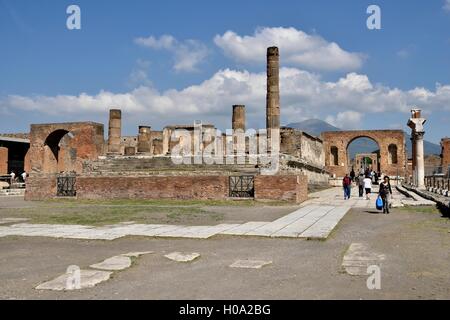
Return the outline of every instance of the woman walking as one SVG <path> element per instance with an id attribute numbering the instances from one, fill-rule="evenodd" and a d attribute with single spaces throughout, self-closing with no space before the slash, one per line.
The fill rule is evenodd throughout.
<path id="1" fill-rule="evenodd" d="M 388 176 L 384 176 L 384 181 L 380 184 L 379 189 L 379 194 L 383 201 L 383 213 L 388 214 L 389 214 L 389 206 L 390 198 L 392 195 L 392 190 L 390 182 L 390 178 Z"/>

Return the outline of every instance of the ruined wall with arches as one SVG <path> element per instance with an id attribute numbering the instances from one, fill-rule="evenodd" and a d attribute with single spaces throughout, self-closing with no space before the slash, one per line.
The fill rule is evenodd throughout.
<path id="1" fill-rule="evenodd" d="M 104 152 L 104 129 L 102 124 L 90 122 L 78 122 L 74 123 L 46 124 L 31 125 L 30 138 L 30 146 L 29 155 L 30 159 L 31 173 L 50 174 L 73 171 L 81 174 L 82 168 L 82 162 L 85 160 L 91 160 L 95 159 Z"/>
<path id="2" fill-rule="evenodd" d="M 27 182 L 25 198 L 28 200 L 36 200 L 44 198 L 53 198 L 56 194 L 56 175 L 63 173 L 82 173 L 83 162 L 87 160 L 94 160 L 104 153 L 105 144 L 104 137 L 104 125 L 92 122 L 76 122 L 74 123 L 42 124 L 31 125 L 30 138 L 30 148 L 28 153 L 30 168 L 30 176 Z"/>
<path id="3" fill-rule="evenodd" d="M 379 163 L 381 173 L 391 176 L 405 176 L 406 160 L 406 149 L 404 132 L 401 130 L 357 130 L 353 131 L 323 132 L 321 136 L 324 143 L 325 155 L 325 160 L 326 170 L 338 177 L 342 177 L 351 171 L 351 167 L 349 163 L 348 146 L 354 141 L 359 138 L 368 138 L 376 142 L 380 149 L 380 156 Z"/>

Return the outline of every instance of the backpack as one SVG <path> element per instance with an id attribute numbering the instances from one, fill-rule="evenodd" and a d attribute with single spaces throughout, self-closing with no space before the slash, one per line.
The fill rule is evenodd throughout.
<path id="1" fill-rule="evenodd" d="M 349 177 L 344 177 L 343 183 L 346 187 L 347 186 L 351 184 L 351 181 Z"/>

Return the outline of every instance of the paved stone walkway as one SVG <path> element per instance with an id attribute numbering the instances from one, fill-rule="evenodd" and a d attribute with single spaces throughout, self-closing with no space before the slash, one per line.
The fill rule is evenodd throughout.
<path id="1" fill-rule="evenodd" d="M 359 197 L 358 192 L 358 188 L 353 187 L 351 191 L 351 198 L 348 200 L 344 200 L 343 195 L 343 189 L 339 187 L 332 188 L 310 194 L 310 199 L 303 203 L 303 205 L 307 205 L 311 204 L 322 205 L 347 206 L 354 208 L 363 208 L 374 209 L 376 199 L 378 196 L 378 186 L 373 186 L 370 200 L 366 200 L 365 194 L 363 197 Z M 424 199 L 418 195 L 410 192 L 399 192 L 396 186 L 392 184 L 392 189 L 393 193 L 391 201 L 391 207 L 416 206 L 436 205 L 434 202 Z M 399 188 L 403 191 L 403 188 Z M 409 195 L 409 197 L 405 195 Z"/>
<path id="2" fill-rule="evenodd" d="M 207 239 L 217 235 L 276 237 L 318 239 L 326 239 L 339 222 L 351 208 L 375 208 L 376 192 L 370 200 L 353 196 L 350 200 L 343 200 L 342 188 L 332 188 L 311 194 L 309 200 L 303 203 L 301 208 L 283 217 L 271 222 L 249 222 L 242 224 L 221 224 L 214 226 L 191 226 L 123 223 L 115 225 L 100 227 L 96 227 L 76 225 L 57 225 L 21 223 L 8 226 L 0 226 L 0 237 L 11 236 L 23 236 L 46 237 L 77 239 L 112 240 L 127 236 L 138 236 L 172 238 L 186 238 Z M 393 189 L 394 193 L 392 206 L 403 206 L 402 202 L 411 202 L 412 200 Z"/>
<path id="3" fill-rule="evenodd" d="M 313 238 L 326 239 L 331 232 L 351 207 L 346 206 L 312 205 L 307 205 L 283 217 L 272 222 L 249 222 L 242 224 L 221 224 L 214 226 L 196 226 L 131 224 L 127 223 L 101 227 L 96 227 L 77 225 L 57 225 L 21 223 L 8 226 L 0 226 L 0 237 L 11 236 L 23 236 L 46 237 L 77 239 L 112 240 L 127 236 L 139 236 L 172 238 L 188 238 L 207 239 L 216 235 L 251 236 L 301 238 Z"/>

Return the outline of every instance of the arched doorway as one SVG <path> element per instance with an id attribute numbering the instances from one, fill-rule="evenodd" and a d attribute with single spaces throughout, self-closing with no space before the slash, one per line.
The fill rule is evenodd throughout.
<path id="1" fill-rule="evenodd" d="M 353 131 L 332 131 L 322 132 L 321 137 L 324 143 L 325 157 L 325 168 L 333 176 L 337 178 L 341 178 L 351 171 L 352 166 L 350 162 L 355 156 L 355 152 L 353 152 L 352 142 L 361 138 L 365 138 L 374 142 L 377 146 L 367 144 L 362 153 L 368 153 L 370 158 L 375 159 L 377 171 L 390 176 L 404 177 L 406 173 L 406 157 L 405 136 L 403 130 L 355 130 Z"/>
<path id="2" fill-rule="evenodd" d="M 74 136 L 70 131 L 63 129 L 59 129 L 50 133 L 45 140 L 44 145 L 44 172 L 49 173 L 59 173 L 65 171 L 69 168 L 70 170 L 70 161 L 67 161 L 67 156 L 70 152 L 68 146 L 70 145 L 70 141 Z"/>
<path id="3" fill-rule="evenodd" d="M 347 146 L 347 165 L 350 170 L 354 170 L 358 175 L 358 173 L 362 174 L 368 171 L 380 172 L 380 147 L 377 141 L 372 138 L 365 136 L 358 136 L 360 137 L 355 137 L 351 140 L 349 142 Z"/>

